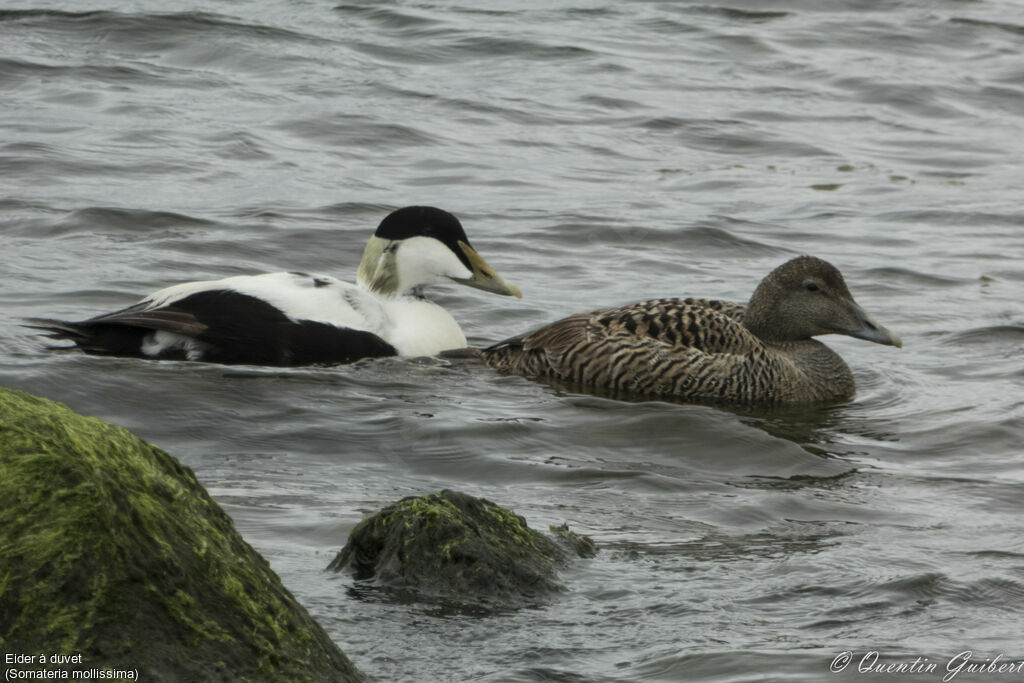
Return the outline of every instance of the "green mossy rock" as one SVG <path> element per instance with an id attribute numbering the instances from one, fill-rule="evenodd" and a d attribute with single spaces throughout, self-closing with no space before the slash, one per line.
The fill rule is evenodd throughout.
<path id="1" fill-rule="evenodd" d="M 199 484 L 190 469 L 121 428 L 75 414 L 65 406 L 0 387 L 0 651 L 8 653 L 82 655 L 81 669 L 110 668 L 138 671 L 141 681 L 357 681 L 361 678 L 347 658 L 283 586 L 266 561 L 241 539 L 230 519 Z"/>
<path id="2" fill-rule="evenodd" d="M 369 580 L 418 599 L 437 600 L 458 606 L 489 608 L 514 608 L 538 603 L 544 596 L 565 589 L 556 579 L 556 572 L 573 555 L 592 556 L 595 548 L 590 540 L 560 529 L 555 539 L 530 528 L 522 517 L 489 501 L 448 490 L 423 496 L 405 498 L 360 522 L 352 531 L 346 544 L 327 568 L 335 571 L 350 570 L 357 580 Z"/>

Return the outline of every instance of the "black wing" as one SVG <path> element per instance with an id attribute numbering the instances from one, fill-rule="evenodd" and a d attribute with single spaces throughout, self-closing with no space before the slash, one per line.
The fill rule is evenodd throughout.
<path id="1" fill-rule="evenodd" d="M 203 361 L 234 364 L 240 363 L 284 366 L 351 362 L 360 358 L 397 355 L 394 347 L 373 333 L 312 321 L 293 321 L 277 308 L 259 298 L 229 290 L 209 290 L 192 294 L 163 307 L 148 310 L 145 303 L 79 322 L 35 318 L 27 320 L 29 327 L 46 331 L 49 337 L 71 341 L 85 352 L 94 354 L 173 359 L 190 358 Z M 162 346 L 152 343 L 152 332 L 167 332 L 195 341 L 189 356 L 181 343 Z"/>

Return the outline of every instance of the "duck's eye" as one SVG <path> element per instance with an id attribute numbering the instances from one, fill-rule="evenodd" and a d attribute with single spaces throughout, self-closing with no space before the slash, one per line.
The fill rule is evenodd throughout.
<path id="1" fill-rule="evenodd" d="M 809 281 L 804 284 L 805 289 L 810 292 L 816 292 L 821 291 L 819 287 L 814 281 Z"/>

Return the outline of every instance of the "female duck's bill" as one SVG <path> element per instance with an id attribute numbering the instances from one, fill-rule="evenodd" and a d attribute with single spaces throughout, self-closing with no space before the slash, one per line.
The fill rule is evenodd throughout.
<path id="1" fill-rule="evenodd" d="M 900 348 L 902 340 L 880 324 L 854 301 L 839 270 L 821 259 L 803 255 L 777 268 L 760 283 L 747 305 L 708 299 L 660 299 L 577 314 L 482 350 L 485 362 L 504 372 L 554 380 L 608 394 L 693 401 L 762 404 L 831 402 L 852 399 L 855 389 L 853 374 L 841 358 L 813 336 L 836 333 Z"/>
<path id="2" fill-rule="evenodd" d="M 453 317 L 441 307 L 423 298 L 423 287 L 454 282 L 498 294 L 522 297 L 519 288 L 505 280 L 475 251 L 456 216 L 434 207 L 413 206 L 393 211 L 380 224 L 364 250 L 355 285 L 329 276 L 284 272 L 183 283 L 156 292 L 127 308 L 78 322 L 39 318 L 30 319 L 28 326 L 48 332 L 51 338 L 72 341 L 74 346 L 90 354 L 269 365 L 295 365 L 345 363 L 367 357 L 433 355 L 445 350 L 465 347 L 466 339 Z"/>

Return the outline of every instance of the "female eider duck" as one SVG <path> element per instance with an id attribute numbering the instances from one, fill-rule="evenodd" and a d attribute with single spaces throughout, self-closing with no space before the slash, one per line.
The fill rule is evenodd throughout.
<path id="1" fill-rule="evenodd" d="M 846 401 L 854 396 L 854 376 L 839 355 L 812 337 L 833 332 L 901 348 L 901 339 L 878 323 L 854 301 L 840 272 L 828 262 L 809 256 L 800 256 L 776 268 L 760 283 L 747 305 L 714 300 L 665 298 L 573 315 L 526 334 L 503 341 L 481 351 L 486 363 L 502 372 L 549 379 L 594 388 L 614 394 L 702 402 L 770 404 Z"/>
<path id="2" fill-rule="evenodd" d="M 446 310 L 422 297 L 422 286 L 455 282 L 498 294 L 522 297 L 519 288 L 503 280 L 472 247 L 459 221 L 451 214 L 438 208 L 414 206 L 395 210 L 384 219 L 366 245 L 354 285 L 329 276 L 292 272 L 271 273 L 185 283 L 165 288 L 122 310 L 78 322 L 31 318 L 29 326 L 49 332 L 52 338 L 69 340 L 89 354 L 284 366 L 351 362 L 364 357 L 395 356 L 428 356 L 467 345 L 458 323 Z"/>

